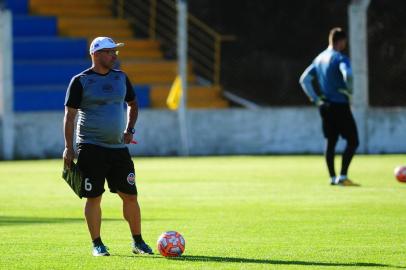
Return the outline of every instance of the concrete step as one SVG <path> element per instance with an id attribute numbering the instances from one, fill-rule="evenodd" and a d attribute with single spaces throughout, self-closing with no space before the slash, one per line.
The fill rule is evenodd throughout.
<path id="1" fill-rule="evenodd" d="M 174 60 L 158 60 L 154 61 L 154 60 L 149 61 L 147 60 L 143 61 L 131 59 L 123 59 L 119 62 L 122 69 L 129 73 L 133 74 L 142 74 L 147 73 L 151 74 L 158 73 L 167 73 L 172 74 L 176 76 L 178 68 L 178 63 Z M 192 65 L 193 64 L 189 63 L 188 68 L 188 72 L 192 74 Z"/>
<path id="2" fill-rule="evenodd" d="M 55 5 L 74 4 L 97 4 L 110 5 L 112 4 L 112 0 L 56 0 L 30 0 L 30 5 L 35 5 L 33 6 L 42 5 Z"/>
<path id="3" fill-rule="evenodd" d="M 130 25 L 128 21 L 123 19 L 108 18 L 102 17 L 79 18 L 71 17 L 66 17 L 60 16 L 57 20 L 59 29 L 82 28 L 100 28 L 111 29 L 126 28 L 130 28 Z"/>
<path id="4" fill-rule="evenodd" d="M 158 61 L 137 61 L 125 60 L 121 60 L 120 64 L 121 68 L 127 72 L 131 72 L 138 73 L 136 72 L 145 73 L 154 73 L 169 72 L 172 74 L 176 74 L 177 70 L 177 62 L 175 61 L 164 60 Z"/>
<path id="5" fill-rule="evenodd" d="M 187 98 L 187 106 L 190 108 L 228 108 L 228 102 L 222 97 L 221 92 L 221 88 L 218 86 L 204 86 L 192 85 L 188 87 Z M 169 94 L 170 89 L 171 85 L 160 85 L 158 86 L 152 86 L 150 95 L 151 101 L 151 107 L 156 108 L 167 108 L 166 100 Z"/>
<path id="6" fill-rule="evenodd" d="M 159 50 L 153 50 L 155 49 L 147 50 L 139 50 L 141 49 L 136 50 L 132 50 L 125 47 L 119 49 L 119 58 L 122 59 L 135 59 L 133 58 L 140 59 L 151 59 L 155 60 L 162 59 L 163 57 L 163 53 Z"/>
<path id="7" fill-rule="evenodd" d="M 40 1 L 44 3 L 39 3 L 39 1 L 30 1 L 29 7 L 31 11 L 40 10 L 44 10 L 61 8 L 70 9 L 97 9 L 101 7 L 106 8 L 108 8 L 112 6 L 107 3 L 102 2 L 104 1 L 65 1 L 61 0 L 55 1 L 56 0 L 52 1 Z"/>
<path id="8" fill-rule="evenodd" d="M 115 42 L 122 42 L 126 45 L 120 49 L 120 59 L 127 61 L 133 61 L 135 57 L 138 60 L 142 59 L 146 60 L 149 58 L 154 61 L 158 60 L 163 58 L 163 53 L 160 49 L 160 44 L 157 40 L 143 39 L 125 39 L 121 38 Z M 89 45 L 90 43 L 92 41 L 89 41 Z"/>
<path id="9" fill-rule="evenodd" d="M 99 28 L 79 28 L 61 29 L 60 34 L 64 36 L 75 37 L 82 37 L 90 39 L 92 39 L 98 36 L 105 36 L 112 37 L 117 43 L 121 39 L 126 38 L 130 38 L 134 35 L 131 29 L 108 29 L 101 27 L 97 27 Z"/>
<path id="10" fill-rule="evenodd" d="M 177 73 L 169 73 L 171 74 L 165 73 L 158 73 L 154 74 L 148 73 L 138 74 L 134 73 L 134 74 L 126 72 L 130 80 L 133 84 L 170 84 L 174 81 L 176 74 Z M 191 83 L 195 83 L 196 81 L 196 77 L 193 73 L 188 76 L 188 82 Z"/>
<path id="11" fill-rule="evenodd" d="M 38 6 L 40 7 L 31 8 L 31 12 L 32 14 L 41 15 L 48 15 L 68 17 L 102 17 L 100 16 L 110 17 L 112 16 L 111 11 L 110 9 L 102 6 L 94 9 L 85 9 L 67 8 L 56 6 L 58 7 L 48 6 Z"/>
<path id="12" fill-rule="evenodd" d="M 121 39 L 117 42 L 121 42 L 125 43 L 125 48 L 137 50 L 138 49 L 155 49 L 160 50 L 160 45 L 159 41 L 150 39 L 137 39 L 131 38 L 133 39 Z M 91 41 L 90 39 L 89 43 L 89 45 Z"/>
<path id="13" fill-rule="evenodd" d="M 125 47 L 127 48 L 136 49 L 160 49 L 160 42 L 156 40 L 150 39 L 122 38 L 120 40 L 116 40 L 116 42 L 120 42 L 125 43 Z M 88 39 L 88 40 L 89 45 L 92 41 L 92 39 Z"/>

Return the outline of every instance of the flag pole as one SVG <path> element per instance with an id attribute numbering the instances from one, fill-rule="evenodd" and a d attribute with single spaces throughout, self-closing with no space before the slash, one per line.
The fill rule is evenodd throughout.
<path id="1" fill-rule="evenodd" d="M 181 150 L 180 154 L 183 156 L 189 156 L 189 147 L 187 127 L 187 121 L 186 114 L 187 110 L 186 106 L 187 96 L 187 45 L 188 42 L 187 37 L 187 0 L 177 0 L 178 13 L 177 34 L 177 45 L 178 67 L 178 73 L 181 79 L 181 87 L 182 91 L 178 113 L 179 126 L 181 142 Z"/>
<path id="2" fill-rule="evenodd" d="M 14 158 L 14 147 L 15 143 L 14 136 L 14 125 L 13 92 L 13 61 L 12 57 L 13 53 L 12 38 L 12 13 L 8 10 L 3 10 L 0 5 L 0 117 L 2 121 L 1 136 L 2 140 L 0 144 L 1 150 L 1 155 L 4 160 L 10 160 Z"/>

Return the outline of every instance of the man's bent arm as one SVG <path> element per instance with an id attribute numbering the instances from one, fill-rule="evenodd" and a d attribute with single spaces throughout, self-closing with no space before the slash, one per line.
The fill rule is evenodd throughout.
<path id="1" fill-rule="evenodd" d="M 127 102 L 128 107 L 127 110 L 127 124 L 126 129 L 124 132 L 124 137 L 123 139 L 125 144 L 128 144 L 133 142 L 133 133 L 129 131 L 132 130 L 134 128 L 138 115 L 138 106 L 136 100 L 132 100 L 132 101 Z"/>
<path id="2" fill-rule="evenodd" d="M 77 113 L 77 109 L 72 108 L 65 106 L 64 127 L 64 131 L 65 149 L 63 155 L 65 167 L 71 168 L 70 167 L 70 165 L 73 160 L 75 155 L 73 146 L 74 128 L 75 118 Z"/>
<path id="3" fill-rule="evenodd" d="M 127 125 L 126 129 L 133 128 L 134 128 L 136 122 L 138 117 L 138 106 L 136 100 L 132 100 L 134 101 L 127 102 L 128 107 L 127 110 Z"/>
<path id="4" fill-rule="evenodd" d="M 303 73 L 301 76 L 299 81 L 305 93 L 309 98 L 312 102 L 317 104 L 320 98 L 317 94 L 313 87 L 312 82 L 314 78 L 313 73 L 315 73 L 313 64 L 312 66 L 311 64 Z"/>
<path id="5" fill-rule="evenodd" d="M 353 85 L 353 74 L 351 66 L 349 62 L 350 61 L 345 61 L 341 63 L 340 62 L 339 69 L 343 76 L 343 78 L 347 86 L 347 90 L 351 93 L 352 93 Z"/>

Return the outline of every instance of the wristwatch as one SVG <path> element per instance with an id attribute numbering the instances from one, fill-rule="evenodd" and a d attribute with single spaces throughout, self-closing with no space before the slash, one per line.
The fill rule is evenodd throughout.
<path id="1" fill-rule="evenodd" d="M 127 130 L 126 131 L 132 134 L 136 133 L 135 132 L 135 128 L 127 128 Z"/>

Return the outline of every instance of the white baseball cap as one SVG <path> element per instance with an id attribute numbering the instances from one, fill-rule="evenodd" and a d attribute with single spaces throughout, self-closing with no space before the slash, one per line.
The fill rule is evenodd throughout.
<path id="1" fill-rule="evenodd" d="M 110 49 L 124 46 L 124 43 L 115 43 L 114 40 L 108 37 L 96 37 L 91 43 L 89 50 L 90 54 L 92 54 L 97 51 L 103 49 Z"/>

